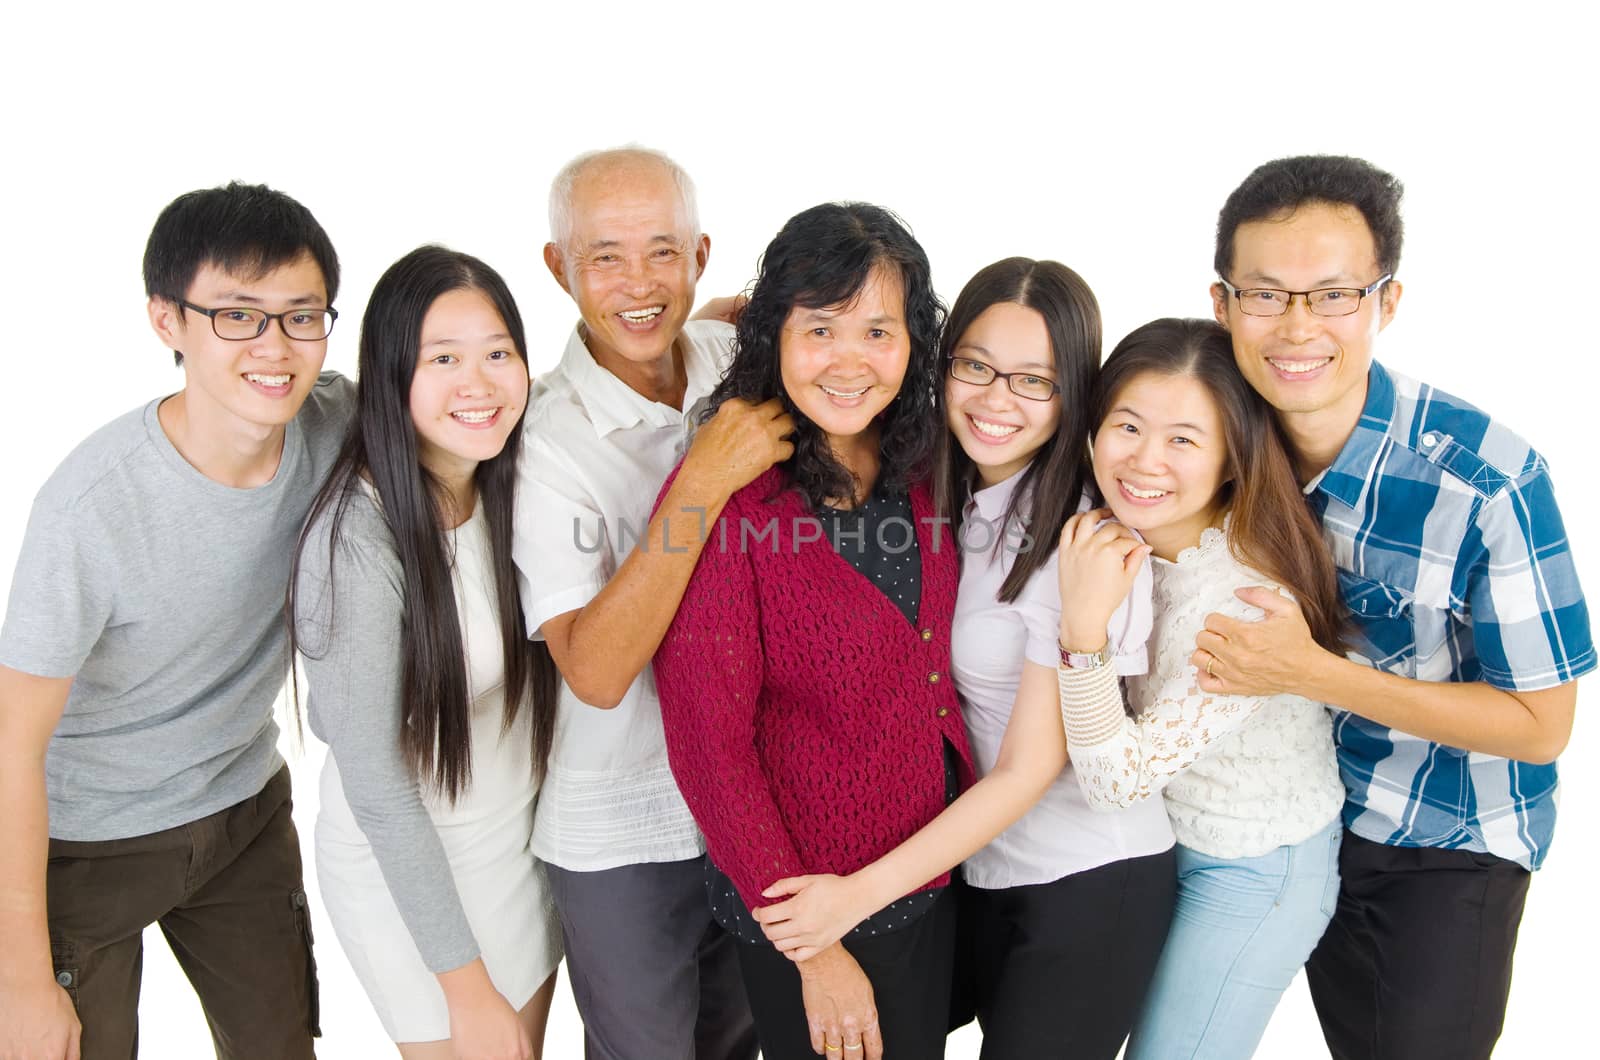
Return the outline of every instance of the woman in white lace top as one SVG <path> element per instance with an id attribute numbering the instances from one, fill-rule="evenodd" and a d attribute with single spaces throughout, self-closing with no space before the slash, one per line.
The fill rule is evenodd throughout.
<path id="1" fill-rule="evenodd" d="M 1078 515 L 1063 530 L 1059 552 L 1064 664 L 1058 671 L 1063 719 L 1077 779 L 1091 805 L 1113 810 L 1162 795 L 1178 841 L 1179 895 L 1166 948 L 1128 1047 L 1128 1060 L 1249 1057 L 1279 998 L 1318 940 L 1335 908 L 1342 790 L 1325 706 L 1295 696 L 1247 697 L 1201 692 L 1195 669 L 1212 663 L 1194 644 L 1209 612 L 1256 619 L 1260 613 L 1233 595 L 1239 587 L 1264 584 L 1297 597 L 1320 643 L 1337 646 L 1341 611 L 1332 561 L 1304 503 L 1270 412 L 1237 371 L 1227 333 L 1211 321 L 1166 319 L 1147 324 L 1124 339 L 1106 362 L 1098 385 L 1093 464 L 1096 482 L 1109 509 Z M 1106 618 L 1120 602 L 1128 566 L 1144 553 L 1129 544 L 1141 537 L 1153 554 L 1154 608 L 1150 671 L 1127 679 L 1128 714 L 1114 669 L 1103 662 Z"/>

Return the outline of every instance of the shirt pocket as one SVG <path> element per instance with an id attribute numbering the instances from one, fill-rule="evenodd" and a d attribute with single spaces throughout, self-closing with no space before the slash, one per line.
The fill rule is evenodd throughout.
<path id="1" fill-rule="evenodd" d="M 1337 575 L 1342 596 L 1353 621 L 1348 646 L 1371 664 L 1384 671 L 1407 677 L 1415 676 L 1416 661 L 1415 600 L 1410 592 L 1392 584 L 1339 570 Z"/>

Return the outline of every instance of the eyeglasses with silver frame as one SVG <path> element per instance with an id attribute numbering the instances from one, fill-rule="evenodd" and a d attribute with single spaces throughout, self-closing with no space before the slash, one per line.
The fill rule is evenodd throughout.
<path id="1" fill-rule="evenodd" d="M 179 299 L 178 304 L 184 308 L 209 317 L 215 334 L 222 339 L 230 341 L 247 341 L 263 335 L 270 322 L 276 320 L 287 338 L 303 341 L 319 341 L 328 337 L 339 313 L 331 308 L 305 308 L 289 310 L 281 313 L 269 313 L 254 307 L 229 307 L 207 308 Z"/>
<path id="2" fill-rule="evenodd" d="M 1236 298 L 1243 314 L 1260 317 L 1277 317 L 1287 312 L 1295 297 L 1301 297 L 1312 314 L 1329 318 L 1353 314 L 1359 309 L 1362 299 L 1375 293 L 1393 278 L 1387 273 L 1365 288 L 1330 287 L 1307 291 L 1292 291 L 1268 288 L 1236 288 L 1224 278 L 1218 279 L 1230 296 Z"/>
<path id="3" fill-rule="evenodd" d="M 947 367 L 949 376 L 959 381 L 979 386 L 987 386 L 998 380 L 1005 380 L 1010 390 L 1019 397 L 1036 401 L 1048 401 L 1061 392 L 1061 387 L 1056 382 L 1036 373 L 1026 372 L 1001 372 L 985 362 L 968 357 L 955 356 L 948 358 Z"/>

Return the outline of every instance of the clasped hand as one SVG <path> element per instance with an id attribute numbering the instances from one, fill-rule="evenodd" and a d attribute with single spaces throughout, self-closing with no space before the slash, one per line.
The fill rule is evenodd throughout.
<path id="1" fill-rule="evenodd" d="M 763 891 L 763 897 L 774 898 L 789 896 L 787 900 L 757 909 L 752 914 L 769 940 L 792 961 L 805 961 L 838 941 L 871 913 L 870 909 L 862 909 L 863 897 L 860 887 L 850 878 L 831 874 L 817 874 L 780 879 Z"/>
<path id="2" fill-rule="evenodd" d="M 1092 652 L 1107 642 L 1106 632 L 1114 612 L 1126 597 L 1151 547 L 1143 542 L 1127 527 L 1112 520 L 1110 509 L 1100 508 L 1073 515 L 1063 526 L 1058 547 L 1058 585 L 1063 603 L 1061 635 L 1063 645 L 1072 650 Z"/>

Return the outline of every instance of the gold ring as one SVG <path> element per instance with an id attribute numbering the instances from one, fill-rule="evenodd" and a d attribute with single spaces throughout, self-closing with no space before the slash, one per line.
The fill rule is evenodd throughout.
<path id="1" fill-rule="evenodd" d="M 824 1044 L 825 1050 L 830 1051 L 841 1051 L 839 1046 L 832 1045 L 825 1042 Z"/>
<path id="2" fill-rule="evenodd" d="M 1208 677 L 1215 677 L 1213 670 L 1214 665 L 1216 661 L 1216 657 L 1213 654 L 1208 660 L 1206 667 L 1206 673 Z"/>

